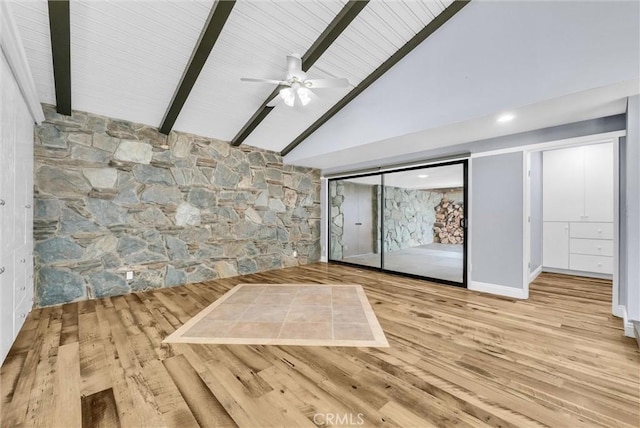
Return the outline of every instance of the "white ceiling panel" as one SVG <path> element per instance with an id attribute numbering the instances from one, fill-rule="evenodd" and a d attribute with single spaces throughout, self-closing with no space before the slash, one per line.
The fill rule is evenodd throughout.
<path id="1" fill-rule="evenodd" d="M 286 73 L 286 56 L 295 52 L 304 54 L 344 5 L 345 0 L 296 2 L 295 1 L 273 1 L 237 2 L 175 125 L 176 130 L 228 140 L 235 136 L 274 89 L 273 85 L 243 82 L 240 77 L 283 79 Z"/>
<path id="2" fill-rule="evenodd" d="M 71 23 L 71 48 L 72 98 L 73 108 L 142 123 L 159 126 L 188 61 L 212 6 L 213 1 L 178 1 L 156 0 L 152 2 L 140 1 L 85 1 L 75 0 L 70 3 Z"/>
<path id="3" fill-rule="evenodd" d="M 348 78 L 352 88 L 356 86 L 384 62 L 418 32 L 451 2 L 431 1 L 419 1 L 371 1 L 318 60 L 308 72 L 309 78 L 322 77 L 344 77 Z M 328 89 L 323 91 L 317 90 L 318 99 L 303 108 L 292 108 L 281 104 L 270 113 L 244 142 L 245 144 L 276 151 L 281 151 L 327 111 L 347 93 L 350 89 Z M 272 88 L 268 88 L 264 96 L 269 94 Z"/>
<path id="4" fill-rule="evenodd" d="M 55 104 L 55 92 L 48 15 L 47 0 L 34 0 L 32 1 L 12 1 L 8 3 L 18 28 L 41 102 Z"/>

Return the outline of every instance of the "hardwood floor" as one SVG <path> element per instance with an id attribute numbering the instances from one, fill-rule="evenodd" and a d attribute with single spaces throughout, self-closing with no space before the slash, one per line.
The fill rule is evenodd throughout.
<path id="1" fill-rule="evenodd" d="M 544 273 L 531 287 L 529 301 L 519 301 L 338 265 L 317 264 L 252 275 L 35 310 L 30 315 L 0 372 L 2 426 L 188 427 L 193 426 L 313 426 L 324 425 L 425 427 L 429 426 L 572 427 L 589 426 L 636 427 L 640 424 L 639 352 L 633 339 L 623 337 L 622 321 L 610 315 L 611 288 L 609 282 Z M 160 344 L 161 340 L 236 284 L 242 283 L 362 283 L 390 344 L 391 348 L 361 348 Z"/>

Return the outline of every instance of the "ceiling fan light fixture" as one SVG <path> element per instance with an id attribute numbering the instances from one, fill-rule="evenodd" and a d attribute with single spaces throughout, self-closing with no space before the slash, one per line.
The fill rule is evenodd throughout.
<path id="1" fill-rule="evenodd" d="M 301 87 L 297 89 L 297 94 L 303 106 L 306 106 L 311 100 L 311 91 L 305 87 Z"/>
<path id="2" fill-rule="evenodd" d="M 283 100 L 286 105 L 290 107 L 293 107 L 295 100 L 295 93 L 293 89 L 289 87 L 280 90 L 279 93 L 280 96 Z"/>

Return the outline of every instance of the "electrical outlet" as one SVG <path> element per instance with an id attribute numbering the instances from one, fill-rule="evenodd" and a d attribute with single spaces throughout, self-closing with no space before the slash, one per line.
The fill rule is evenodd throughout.
<path id="1" fill-rule="evenodd" d="M 127 271 L 126 274 L 126 279 L 129 280 L 133 279 L 134 276 L 133 271 Z"/>
<path id="2" fill-rule="evenodd" d="M 293 252 L 293 257 L 297 257 L 297 252 L 295 249 Z"/>

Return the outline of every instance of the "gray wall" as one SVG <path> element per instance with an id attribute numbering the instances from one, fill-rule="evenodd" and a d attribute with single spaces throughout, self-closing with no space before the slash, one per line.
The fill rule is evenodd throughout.
<path id="1" fill-rule="evenodd" d="M 506 154 L 476 158 L 471 161 L 471 246 L 472 268 L 471 277 L 473 281 L 493 284 L 516 288 L 523 288 L 523 167 L 523 152 Z"/>
<path id="2" fill-rule="evenodd" d="M 619 243 L 619 299 L 618 304 L 627 307 L 628 282 L 627 278 L 628 270 L 627 251 L 628 241 L 627 232 L 628 228 L 627 223 L 627 194 L 626 173 L 627 175 L 626 137 L 621 137 L 619 141 Z"/>
<path id="3" fill-rule="evenodd" d="M 320 179 L 318 170 L 284 165 L 280 155 L 251 147 L 233 148 L 227 142 L 176 132 L 166 136 L 151 127 L 76 111 L 71 117 L 58 115 L 52 106 L 44 106 L 46 121 L 37 128 L 35 143 L 35 202 L 34 225 L 37 304 L 43 306 L 233 276 L 317 261 L 320 255 Z M 125 280 L 125 271 L 134 271 L 134 280 Z"/>
<path id="4" fill-rule="evenodd" d="M 531 253 L 530 260 L 531 264 L 530 268 L 530 272 L 532 272 L 542 265 L 543 249 L 542 241 L 543 233 L 543 202 L 542 194 L 543 190 L 542 185 L 543 181 L 542 178 L 543 160 L 542 152 L 531 152 L 530 169 L 531 173 L 530 180 L 530 194 L 531 220 L 530 227 L 531 245 L 530 249 Z"/>
<path id="5" fill-rule="evenodd" d="M 635 321 L 640 321 L 640 94 L 628 99 L 627 116 L 627 133 L 625 147 L 625 170 L 626 174 L 624 194 L 625 204 L 621 210 L 626 217 L 625 230 L 621 229 L 621 235 L 625 235 L 625 246 L 620 250 L 626 260 L 625 292 L 628 318 Z"/>

